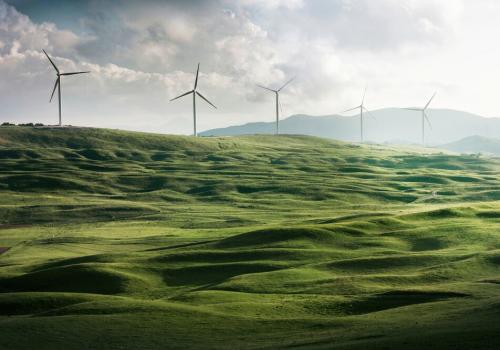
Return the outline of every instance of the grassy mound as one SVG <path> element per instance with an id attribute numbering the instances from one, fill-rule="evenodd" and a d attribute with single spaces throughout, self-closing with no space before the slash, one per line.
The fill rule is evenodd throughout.
<path id="1" fill-rule="evenodd" d="M 0 280 L 0 289 L 10 292 L 38 292 L 42 291 L 105 294 L 117 294 L 125 292 L 129 285 L 136 282 L 132 275 L 120 272 L 111 268 L 104 268 L 90 264 L 79 264 L 42 270 Z"/>
<path id="2" fill-rule="evenodd" d="M 326 230 L 315 228 L 274 228 L 276 229 L 260 230 L 234 236 L 227 238 L 216 243 L 216 247 L 227 248 L 258 248 L 281 247 L 285 246 L 289 247 L 293 246 L 300 247 L 315 245 L 326 245 L 335 243 L 336 239 L 334 233 Z"/>
<path id="3" fill-rule="evenodd" d="M 355 145 L 302 136 L 250 136 L 219 138 L 194 138 L 86 128 L 58 128 L 0 127 L 0 330 L 0 349 L 107 349 L 112 348 L 185 349 L 383 349 L 488 349 L 500 347 L 496 326 L 500 308 L 500 237 L 498 232 L 500 180 L 497 175 L 500 163 L 495 159 L 430 152 L 420 149 L 399 150 L 373 145 Z"/>

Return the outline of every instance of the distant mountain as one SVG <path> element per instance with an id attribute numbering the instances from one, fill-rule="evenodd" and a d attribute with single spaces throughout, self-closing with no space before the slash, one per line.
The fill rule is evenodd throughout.
<path id="1" fill-rule="evenodd" d="M 467 137 L 458 141 L 439 146 L 441 148 L 452 151 L 462 153 L 480 153 L 496 155 L 500 155 L 500 139 L 496 139 L 488 138 L 480 136 L 470 136 L 472 137 Z"/>
<path id="2" fill-rule="evenodd" d="M 432 109 L 427 112 L 432 125 L 432 130 L 426 123 L 426 143 L 432 145 L 446 144 L 470 136 L 478 135 L 491 138 L 500 137 L 500 118 L 487 118 L 465 112 L 445 109 Z M 421 114 L 417 112 L 393 108 L 374 111 L 365 117 L 365 140 L 380 143 L 420 143 L 421 137 Z M 359 115 L 346 117 L 337 115 L 319 116 L 295 115 L 280 121 L 280 132 L 286 134 L 302 134 L 346 141 L 359 141 L 360 127 Z M 274 133 L 275 122 L 261 122 L 210 130 L 199 134 L 205 136 L 214 136 L 252 134 L 269 134 Z"/>

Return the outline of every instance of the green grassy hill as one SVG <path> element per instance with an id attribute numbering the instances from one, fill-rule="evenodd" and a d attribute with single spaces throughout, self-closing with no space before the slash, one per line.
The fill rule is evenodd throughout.
<path id="1" fill-rule="evenodd" d="M 497 324 L 500 317 L 500 202 L 499 160 L 453 155 L 432 151 L 355 145 L 302 136 L 257 136 L 214 138 L 197 138 L 78 128 L 50 129 L 2 126 L 0 134 L 0 349 L 267 349 L 287 348 L 302 349 L 488 349 L 500 347 Z"/>

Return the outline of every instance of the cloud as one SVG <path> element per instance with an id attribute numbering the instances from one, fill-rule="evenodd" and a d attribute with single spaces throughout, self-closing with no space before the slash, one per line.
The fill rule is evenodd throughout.
<path id="1" fill-rule="evenodd" d="M 40 50 L 44 48 L 51 50 L 57 48 L 60 53 L 70 54 L 83 40 L 70 31 L 64 30 L 60 30 L 52 23 L 35 24 L 26 16 L 20 13 L 13 7 L 7 4 L 3 1 L 0 1 L 0 38 L 3 44 L 0 47 L 0 54 L 4 54 L 11 50 L 14 44 L 16 47 L 16 51 L 31 50 Z"/>
<path id="2" fill-rule="evenodd" d="M 454 38 L 463 15 L 463 0 L 438 1 L 434 0 L 379 0 L 375 1 L 367 0 L 312 0 L 304 3 L 301 9 L 287 12 L 282 17 L 276 16 L 276 11 L 259 12 L 259 21 L 265 23 L 266 28 L 275 33 L 300 32 L 304 37 L 315 39 L 319 38 L 328 39 L 337 49 L 366 50 L 378 51 L 383 50 L 398 50 L 408 45 L 423 45 L 434 44 L 441 45 Z"/>
<path id="3" fill-rule="evenodd" d="M 92 75 L 64 80 L 64 109 L 74 124 L 120 127 L 169 132 L 191 132 L 191 108 L 189 100 L 181 99 L 168 103 L 169 99 L 192 88 L 196 65 L 201 61 L 200 90 L 220 108 L 216 111 L 200 102 L 199 124 L 201 129 L 248 121 L 273 120 L 272 97 L 256 87 L 256 83 L 277 87 L 293 76 L 298 77 L 281 96 L 286 113 L 330 114 L 345 109 L 358 101 L 366 84 L 369 88 L 367 98 L 371 107 L 413 104 L 416 97 L 425 96 L 437 88 L 446 89 L 450 80 L 456 92 L 462 83 L 453 70 L 464 64 L 465 49 L 457 48 L 457 42 L 464 38 L 464 16 L 472 12 L 464 10 L 464 1 L 410 0 L 341 0 L 281 1 L 277 0 L 154 1 L 117 1 L 93 2 L 85 16 L 75 19 L 73 27 L 54 23 L 37 23 L 0 0 L 0 102 L 4 106 L 1 117 L 10 116 L 28 121 L 36 120 L 51 121 L 55 114 L 54 106 L 46 104 L 54 78 L 52 69 L 40 51 L 42 47 L 48 49 L 63 70 L 92 69 Z M 28 97 L 32 102 L 30 107 L 22 104 Z M 471 21 L 467 28 L 474 28 L 478 20 Z M 498 5 L 492 5 L 492 16 Z M 10 92 L 13 87 L 22 94 Z"/>
<path id="4" fill-rule="evenodd" d="M 293 10 L 302 8 L 304 5 L 304 0 L 240 0 L 239 3 L 243 6 L 249 7 L 253 7 L 257 6 L 266 10 L 275 10 L 281 8 L 289 9 Z"/>

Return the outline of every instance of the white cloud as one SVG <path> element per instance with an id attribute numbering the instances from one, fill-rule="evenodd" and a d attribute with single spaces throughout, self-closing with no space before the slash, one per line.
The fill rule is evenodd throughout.
<path id="1" fill-rule="evenodd" d="M 380 0 L 376 1 L 364 0 L 343 0 L 342 5 L 331 24 L 331 28 L 338 43 L 342 46 L 369 49 L 396 49 L 404 45 L 437 43 L 441 44 L 443 41 L 452 39 L 462 14 L 462 0 L 437 1 L 433 0 Z"/>
<path id="2" fill-rule="evenodd" d="M 304 4 L 304 0 L 239 0 L 240 4 L 244 6 L 257 6 L 263 8 L 267 10 L 274 10 L 280 8 L 293 9 L 291 10 L 303 8 Z"/>
<path id="3" fill-rule="evenodd" d="M 50 50 L 57 46 L 59 52 L 67 54 L 73 50 L 82 41 L 73 33 L 66 30 L 60 30 L 52 23 L 35 24 L 26 16 L 17 12 L 15 8 L 7 4 L 3 1 L 0 1 L 0 35 L 1 41 L 5 44 L 0 46 L 0 54 L 5 54 L 7 50 L 12 50 L 12 46 L 15 42 L 15 51 L 26 50 L 38 50 L 45 48 Z"/>
<path id="4" fill-rule="evenodd" d="M 256 83 L 278 86 L 291 76 L 298 76 L 282 95 L 285 113 L 331 114 L 358 103 L 364 86 L 368 85 L 367 101 L 372 108 L 417 104 L 436 89 L 440 91 L 435 105 L 467 109 L 491 115 L 496 113 L 494 103 L 488 103 L 486 96 L 494 100 L 494 92 L 500 73 L 493 68 L 500 57 L 500 52 L 491 45 L 493 33 L 499 32 L 495 16 L 500 14 L 500 6 L 491 0 L 483 0 L 479 6 L 470 1 L 404 0 L 269 1 L 251 0 L 230 1 L 220 0 L 208 8 L 183 2 L 141 4 L 125 2 L 105 14 L 83 19 L 81 32 L 64 29 L 53 23 L 36 23 L 0 0 L 0 102 L 3 106 L 0 118 L 49 122 L 56 116 L 55 106 L 47 103 L 55 74 L 40 50 L 46 48 L 64 71 L 86 69 L 92 70 L 92 75 L 64 79 L 64 114 L 75 124 L 187 133 L 191 132 L 191 108 L 189 100 L 181 99 L 168 103 L 169 99 L 192 88 L 196 64 L 201 61 L 200 90 L 220 108 L 216 111 L 200 102 L 200 129 L 251 121 L 272 120 L 273 112 L 271 97 L 256 87 Z M 480 6 L 489 3 L 487 14 Z M 485 86 L 486 94 L 477 87 Z"/>

